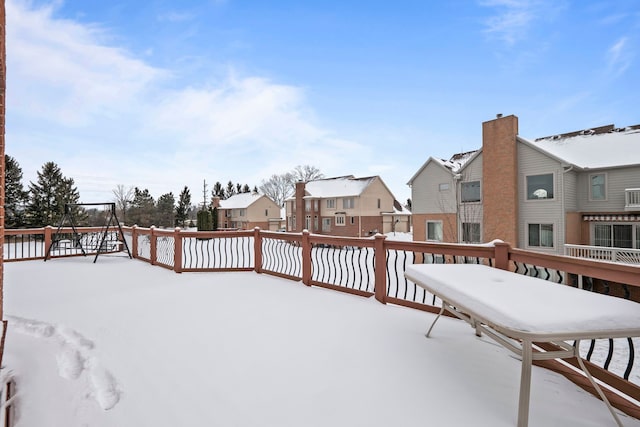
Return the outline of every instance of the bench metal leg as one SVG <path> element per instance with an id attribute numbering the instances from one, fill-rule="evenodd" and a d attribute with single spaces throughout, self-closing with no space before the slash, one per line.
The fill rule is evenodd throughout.
<path id="1" fill-rule="evenodd" d="M 517 427 L 527 427 L 528 424 L 530 397 L 531 377 L 532 363 L 532 354 L 533 350 L 531 341 L 522 341 L 522 358 L 520 388 Z"/>
<path id="2" fill-rule="evenodd" d="M 442 303 L 441 309 L 437 316 L 432 323 L 428 331 L 425 335 L 427 338 L 429 337 L 431 332 L 437 321 L 445 311 L 445 303 L 443 300 Z"/>
<path id="3" fill-rule="evenodd" d="M 580 367 L 596 390 L 602 400 L 606 405 L 613 417 L 619 427 L 624 427 L 620 420 L 610 403 L 604 394 L 600 386 L 596 382 L 584 364 L 580 356 L 579 351 L 580 340 L 577 340 L 575 344 L 576 352 L 576 357 L 580 366 Z"/>

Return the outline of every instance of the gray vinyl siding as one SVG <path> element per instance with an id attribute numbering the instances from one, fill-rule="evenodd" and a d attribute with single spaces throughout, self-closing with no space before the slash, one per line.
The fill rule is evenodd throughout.
<path id="1" fill-rule="evenodd" d="M 412 212 L 415 214 L 426 214 L 455 213 L 456 199 L 455 186 L 451 172 L 435 162 L 430 162 L 413 181 L 411 190 L 412 198 Z M 439 185 L 445 183 L 449 184 L 449 189 L 444 191 L 439 191 Z"/>
<path id="2" fill-rule="evenodd" d="M 481 241 L 484 241 L 483 232 L 484 228 L 483 223 L 483 201 L 476 203 L 459 203 L 458 226 L 458 232 L 461 240 L 462 238 L 462 223 L 480 223 L 480 235 Z M 483 159 L 482 152 L 466 164 L 464 168 L 460 170 L 460 177 L 457 181 L 457 189 L 459 200 L 461 196 L 461 185 L 463 182 L 480 181 L 480 193 L 482 198 L 483 188 L 482 176 L 483 174 Z"/>
<path id="3" fill-rule="evenodd" d="M 575 212 L 579 211 L 579 206 L 577 194 L 578 194 L 578 174 L 574 170 L 570 170 L 562 174 L 560 177 L 559 185 L 564 188 L 564 204 L 565 202 L 564 211 L 567 212 Z"/>
<path id="4" fill-rule="evenodd" d="M 524 144 L 520 143 L 518 147 L 518 158 L 519 170 L 518 183 L 519 187 L 518 228 L 518 237 L 522 248 L 544 252 L 562 254 L 565 234 L 563 202 L 564 194 L 561 183 L 564 178 L 562 165 L 557 161 Z M 526 177 L 532 175 L 540 175 L 543 174 L 554 174 L 554 198 L 549 200 L 527 200 Z M 553 224 L 554 248 L 529 247 L 528 232 L 528 224 Z"/>
<path id="5" fill-rule="evenodd" d="M 602 170 L 594 170 L 581 172 L 578 177 L 577 201 L 579 210 L 583 212 L 624 212 L 625 204 L 625 189 L 640 188 L 640 165 L 633 167 L 621 168 Z M 605 173 L 606 177 L 606 199 L 599 201 L 590 200 L 590 175 L 596 173 Z"/>

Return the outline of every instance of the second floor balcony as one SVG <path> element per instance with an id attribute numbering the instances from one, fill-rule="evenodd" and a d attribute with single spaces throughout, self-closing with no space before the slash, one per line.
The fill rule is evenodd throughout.
<path id="1" fill-rule="evenodd" d="M 632 188 L 630 189 L 625 189 L 625 211 L 640 211 L 640 188 Z"/>

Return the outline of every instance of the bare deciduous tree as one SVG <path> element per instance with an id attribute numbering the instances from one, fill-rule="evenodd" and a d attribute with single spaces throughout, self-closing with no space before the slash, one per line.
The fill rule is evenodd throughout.
<path id="1" fill-rule="evenodd" d="M 123 224 L 126 223 L 126 214 L 133 199 L 134 195 L 134 187 L 128 187 L 128 188 L 121 184 L 118 184 L 116 188 L 112 190 L 115 198 L 116 207 L 119 212 L 120 220 Z"/>
<path id="2" fill-rule="evenodd" d="M 306 182 L 318 179 L 324 178 L 324 175 L 317 167 L 309 165 L 297 165 L 292 172 L 293 177 L 295 181 L 301 181 Z"/>

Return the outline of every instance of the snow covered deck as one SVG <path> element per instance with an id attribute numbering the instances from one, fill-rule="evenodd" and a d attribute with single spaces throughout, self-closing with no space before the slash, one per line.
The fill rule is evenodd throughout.
<path id="1" fill-rule="evenodd" d="M 247 272 L 178 274 L 121 256 L 102 256 L 95 265 L 89 257 L 5 263 L 5 316 L 9 322 L 2 376 L 16 379 L 16 427 L 37 427 L 45 425 L 136 426 L 214 425 L 227 426 L 378 426 L 471 425 L 514 426 L 516 419 L 520 362 L 490 340 L 476 337 L 466 323 L 445 317 L 438 322 L 439 335 L 428 340 L 423 336 L 434 315 L 325 289 L 307 287 L 298 282 Z M 530 425 L 599 426 L 615 425 L 605 406 L 557 373 L 533 367 Z M 625 427 L 640 427 L 640 421 L 620 414 Z"/>

